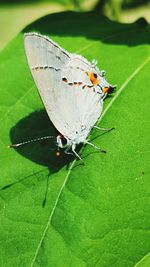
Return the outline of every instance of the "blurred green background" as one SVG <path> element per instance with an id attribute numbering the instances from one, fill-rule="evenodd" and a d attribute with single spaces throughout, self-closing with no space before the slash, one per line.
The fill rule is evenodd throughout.
<path id="1" fill-rule="evenodd" d="M 71 10 L 86 11 L 91 10 L 95 8 L 111 19 L 122 22 L 130 23 L 135 21 L 140 17 L 144 17 L 149 23 L 150 19 L 150 0 L 96 0 L 0 0 L 0 49 L 4 48 L 9 41 L 20 31 L 27 25 L 38 18 L 47 14 L 67 10 Z"/>

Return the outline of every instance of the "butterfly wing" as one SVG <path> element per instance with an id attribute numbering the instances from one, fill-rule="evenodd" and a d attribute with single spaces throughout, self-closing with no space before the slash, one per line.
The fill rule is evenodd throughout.
<path id="1" fill-rule="evenodd" d="M 27 33 L 24 38 L 25 50 L 27 57 L 28 63 L 33 77 L 47 112 L 51 120 L 55 126 L 61 133 L 65 135 L 68 133 L 68 129 L 66 130 L 67 126 L 65 123 L 63 114 L 60 109 L 60 101 L 58 101 L 60 98 L 60 90 L 59 85 L 60 81 L 61 71 L 63 67 L 66 63 L 70 57 L 68 53 L 58 45 L 47 37 L 34 33 Z"/>
<path id="2" fill-rule="evenodd" d="M 80 56 L 74 55 L 70 55 L 70 59 L 67 62 L 62 71 L 61 76 L 60 84 L 61 96 L 61 100 L 65 105 L 63 111 L 64 116 L 68 122 L 74 134 L 72 139 L 75 139 L 77 134 L 83 135 L 85 138 L 85 133 L 89 133 L 91 129 L 95 124 L 99 117 L 102 111 L 103 103 L 101 91 L 100 89 L 98 94 L 95 91 L 95 87 L 89 78 L 88 74 L 93 70 L 93 65 L 84 58 Z"/>
<path id="3" fill-rule="evenodd" d="M 33 33 L 25 34 L 25 49 L 30 69 L 47 112 L 51 120 L 60 133 L 72 140 L 75 139 L 77 134 L 86 132 L 88 134 L 91 129 L 94 125 L 99 117 L 102 110 L 102 100 L 100 94 L 95 93 L 92 85 L 87 73 L 91 70 L 92 66 L 86 59 L 80 56 L 73 55 L 68 53 L 58 45 L 50 39 L 41 35 Z"/>

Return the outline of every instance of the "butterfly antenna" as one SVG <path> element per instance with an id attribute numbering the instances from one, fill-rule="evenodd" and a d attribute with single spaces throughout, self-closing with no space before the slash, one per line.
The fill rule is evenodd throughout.
<path id="1" fill-rule="evenodd" d="M 56 138 L 55 136 L 43 136 L 45 137 L 41 137 L 34 139 L 33 139 L 26 141 L 20 143 L 14 144 L 9 145 L 8 148 L 15 148 L 28 144 L 33 142 L 37 142 L 43 140 L 49 139 Z"/>
<path id="2" fill-rule="evenodd" d="M 84 164 L 83 160 L 75 150 L 76 146 L 77 145 L 73 144 L 71 150 L 72 148 L 72 151 L 78 159 L 82 161 L 83 165 L 84 165 Z"/>

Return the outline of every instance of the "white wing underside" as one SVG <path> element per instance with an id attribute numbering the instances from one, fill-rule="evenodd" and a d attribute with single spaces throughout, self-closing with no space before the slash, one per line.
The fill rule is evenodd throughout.
<path id="1" fill-rule="evenodd" d="M 25 34 L 25 48 L 27 57 L 31 72 L 49 117 L 54 125 L 61 134 L 70 139 L 75 138 L 76 132 L 80 132 L 85 127 L 88 134 L 89 132 L 96 122 L 101 114 L 103 101 L 101 99 L 100 95 L 94 92 L 91 86 L 92 85 L 87 75 L 84 70 L 90 71 L 91 65 L 87 60 L 79 56 L 67 53 L 67 52 L 52 41 L 46 37 L 36 34 Z"/>

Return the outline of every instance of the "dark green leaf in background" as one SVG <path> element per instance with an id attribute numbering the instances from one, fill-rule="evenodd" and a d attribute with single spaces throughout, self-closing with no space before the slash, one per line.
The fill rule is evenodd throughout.
<path id="1" fill-rule="evenodd" d="M 121 24 L 112 22 L 96 13 L 79 13 L 67 12 L 44 17 L 26 28 L 24 32 L 35 31 L 49 36 L 67 50 L 81 54 L 89 60 L 97 59 L 99 68 L 106 70 L 109 82 L 118 84 L 116 92 L 106 100 L 102 118 L 98 125 L 102 127 L 115 127 L 115 130 L 106 134 L 101 133 L 96 130 L 92 131 L 90 138 L 97 145 L 107 150 L 107 154 L 98 153 L 90 147 L 86 146 L 79 152 L 84 160 L 85 166 L 72 158 L 62 155 L 58 159 L 55 155 L 55 145 L 51 142 L 41 142 L 22 147 L 17 150 L 7 149 L 7 144 L 34 138 L 48 134 L 54 134 L 55 130 L 50 122 L 41 102 L 26 61 L 23 44 L 23 31 L 0 53 L 0 91 L 1 155 L 0 204 L 0 266 L 11 267 L 31 266 L 90 267 L 128 267 L 133 266 L 141 260 L 150 250 L 150 207 L 150 195 L 149 191 L 150 183 L 150 145 L 149 141 L 150 105 L 149 74 L 150 70 L 149 27 L 145 21 L 141 20 L 133 24 Z"/>

